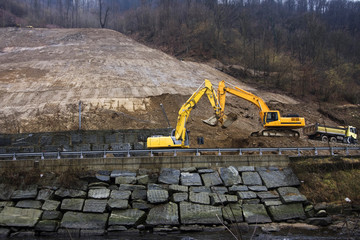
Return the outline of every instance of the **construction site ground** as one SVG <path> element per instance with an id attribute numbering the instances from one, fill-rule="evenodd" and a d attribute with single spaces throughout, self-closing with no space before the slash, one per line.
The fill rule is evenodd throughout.
<path id="1" fill-rule="evenodd" d="M 224 80 L 230 85 L 238 86 L 259 96 L 265 100 L 271 109 L 278 110 L 283 114 L 298 114 L 305 117 L 307 125 L 317 123 L 336 126 L 341 123 L 350 124 L 360 127 L 360 106 L 342 103 L 324 104 L 312 101 L 311 98 L 295 99 L 280 92 L 265 89 L 260 86 L 244 84 L 242 79 L 236 79 L 218 70 L 211 64 L 179 60 L 158 50 L 147 47 L 115 31 L 103 29 L 50 29 L 2 28 L 0 34 L 0 133 L 22 133 L 76 130 L 79 126 L 79 104 L 81 100 L 82 130 L 163 128 L 169 126 L 160 106 L 162 102 L 171 126 L 175 127 L 180 107 L 199 86 L 208 78 L 216 89 L 219 81 Z M 201 121 L 213 115 L 212 107 L 204 95 L 191 114 L 186 127 L 190 131 L 191 147 L 221 148 L 230 147 L 279 147 L 328 146 L 328 143 L 311 140 L 301 134 L 300 138 L 272 137 L 250 137 L 251 132 L 262 130 L 258 110 L 255 105 L 233 96 L 228 96 L 225 113 L 234 112 L 239 118 L 228 128 L 224 129 L 219 126 L 213 127 L 205 124 Z M 196 139 L 200 136 L 204 138 L 204 145 L 198 145 Z M 344 144 L 337 143 L 332 146 Z"/>

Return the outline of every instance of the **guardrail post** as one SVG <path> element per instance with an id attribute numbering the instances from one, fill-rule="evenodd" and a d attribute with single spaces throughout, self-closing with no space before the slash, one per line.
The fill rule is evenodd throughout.
<path id="1" fill-rule="evenodd" d="M 41 156 L 41 160 L 44 160 L 44 153 L 42 153 Z"/>
<path id="2" fill-rule="evenodd" d="M 262 155 L 262 150 L 263 149 L 259 148 L 259 155 Z"/>
<path id="3" fill-rule="evenodd" d="M 13 157 L 12 161 L 13 160 L 16 160 L 16 154 L 14 152 Z"/>
<path id="4" fill-rule="evenodd" d="M 317 156 L 318 155 L 318 151 L 316 147 L 315 148 L 315 155 Z"/>
<path id="5" fill-rule="evenodd" d="M 278 151 L 278 155 L 282 155 L 281 149 L 279 147 Z"/>
<path id="6" fill-rule="evenodd" d="M 128 150 L 127 157 L 128 157 L 132 156 L 130 154 L 129 148 Z"/>
<path id="7" fill-rule="evenodd" d="M 104 150 L 103 158 L 106 158 L 106 150 Z"/>
<path id="8" fill-rule="evenodd" d="M 299 148 L 297 149 L 298 153 L 298 156 L 301 156 L 301 153 Z"/>
<path id="9" fill-rule="evenodd" d="M 200 153 L 197 148 L 196 152 L 196 156 L 200 156 Z"/>
<path id="10" fill-rule="evenodd" d="M 177 153 L 175 148 L 174 153 L 173 157 L 174 156 L 177 156 Z"/>
<path id="11" fill-rule="evenodd" d="M 150 153 L 150 157 L 151 157 L 155 156 L 153 155 L 153 151 L 151 149 Z"/>
<path id="12" fill-rule="evenodd" d="M 240 148 L 239 152 L 239 155 L 242 155 L 242 150 Z"/>
<path id="13" fill-rule="evenodd" d="M 219 148 L 218 151 L 218 156 L 221 156 L 221 152 Z"/>
<path id="14" fill-rule="evenodd" d="M 346 154 L 348 157 L 349 154 L 349 150 L 347 146 L 346 148 Z"/>
<path id="15" fill-rule="evenodd" d="M 83 159 L 83 155 L 81 150 L 81 153 L 80 158 Z"/>
<path id="16" fill-rule="evenodd" d="M 60 153 L 58 151 L 57 159 L 58 159 L 62 158 L 60 157 Z"/>
<path id="17" fill-rule="evenodd" d="M 331 146 L 330 150 L 331 148 L 331 154 L 333 157 L 334 153 L 333 148 Z"/>

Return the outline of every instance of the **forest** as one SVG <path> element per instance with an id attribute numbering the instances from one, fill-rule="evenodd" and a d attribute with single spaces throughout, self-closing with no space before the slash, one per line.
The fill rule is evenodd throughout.
<path id="1" fill-rule="evenodd" d="M 255 83 L 259 86 L 285 92 L 296 97 L 328 102 L 360 104 L 360 1 L 337 0 L 164 0 L 12 0 L 0 0 L 0 27 L 72 28 L 106 28 L 118 31 L 146 45 L 159 49 L 180 59 L 205 62 L 214 61 L 219 62 L 218 68 L 249 83 Z"/>

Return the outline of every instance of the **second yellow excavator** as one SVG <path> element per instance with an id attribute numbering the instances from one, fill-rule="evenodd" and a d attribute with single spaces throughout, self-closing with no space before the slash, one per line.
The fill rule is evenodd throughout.
<path id="1" fill-rule="evenodd" d="M 291 115 L 283 117 L 281 116 L 279 111 L 275 110 L 270 110 L 264 101 L 259 97 L 251 93 L 237 87 L 233 86 L 229 87 L 225 86 L 225 82 L 221 81 L 219 84 L 217 96 L 220 104 L 220 109 L 221 111 L 217 120 L 221 123 L 223 127 L 227 127 L 229 125 L 223 123 L 224 110 L 225 108 L 226 92 L 236 96 L 248 101 L 252 103 L 258 107 L 260 116 L 261 122 L 265 130 L 254 132 L 250 135 L 255 136 L 281 136 L 298 137 L 300 136 L 299 132 L 292 130 L 295 129 L 301 128 L 305 126 L 305 119 L 296 115 Z M 205 123 L 211 123 L 211 119 L 208 119 Z"/>
<path id="2" fill-rule="evenodd" d="M 147 148 L 189 148 L 189 141 L 188 132 L 186 129 L 186 123 L 189 117 L 191 110 L 195 108 L 196 105 L 203 95 L 206 94 L 209 100 L 211 105 L 215 112 L 215 118 L 219 118 L 221 113 L 219 103 L 217 98 L 216 93 L 210 81 L 206 79 L 204 82 L 181 107 L 178 114 L 177 124 L 176 128 L 172 130 L 171 136 L 154 136 L 147 138 Z"/>

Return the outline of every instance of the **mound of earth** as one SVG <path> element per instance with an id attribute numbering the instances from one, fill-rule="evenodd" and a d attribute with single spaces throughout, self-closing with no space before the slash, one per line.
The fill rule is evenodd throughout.
<path id="1" fill-rule="evenodd" d="M 0 133 L 11 133 L 76 130 L 79 126 L 79 104 L 81 100 L 82 130 L 147 128 L 158 128 L 169 127 L 160 107 L 162 102 L 172 127 L 176 126 L 178 110 L 191 94 L 208 78 L 215 86 L 222 80 L 251 92 L 263 98 L 271 108 L 280 110 L 284 113 L 296 113 L 306 118 L 310 124 L 321 121 L 332 125 L 336 125 L 332 118 L 317 110 L 317 105 L 276 93 L 256 89 L 206 64 L 179 60 L 158 50 L 150 48 L 138 43 L 116 31 L 101 29 L 38 29 L 2 28 L 0 34 Z M 251 138 L 248 134 L 262 129 L 257 108 L 244 100 L 231 96 L 227 98 L 226 112 L 233 112 L 238 115 L 238 119 L 231 127 L 224 129 L 203 124 L 202 119 L 212 116 L 212 109 L 206 98 L 201 99 L 196 109 L 192 111 L 187 126 L 192 138 L 191 145 L 197 148 L 196 136 L 204 136 L 205 144 L 199 147 L 234 147 L 305 146 L 322 144 L 315 141 L 310 141 L 303 137 L 299 139 L 273 138 Z"/>

